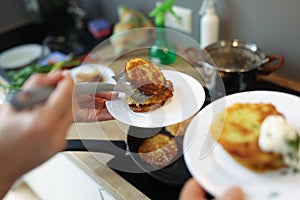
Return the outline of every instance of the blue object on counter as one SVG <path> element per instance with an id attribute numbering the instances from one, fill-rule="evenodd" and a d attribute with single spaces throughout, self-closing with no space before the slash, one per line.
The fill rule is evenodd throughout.
<path id="1" fill-rule="evenodd" d="M 56 52 L 53 52 L 39 63 L 39 64 L 43 66 L 44 65 L 56 63 L 58 62 L 67 60 L 67 57 L 69 57 L 65 54 L 58 51 L 54 51 Z"/>
<path id="2" fill-rule="evenodd" d="M 87 27 L 88 25 L 88 30 L 92 33 L 94 37 L 98 39 L 98 38 L 105 37 L 111 34 L 111 31 L 110 26 L 107 20 L 100 18 L 99 19 L 95 19 L 88 22 Z"/>

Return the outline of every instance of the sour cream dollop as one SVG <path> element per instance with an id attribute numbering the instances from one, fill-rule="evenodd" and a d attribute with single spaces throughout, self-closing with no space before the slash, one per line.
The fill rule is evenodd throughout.
<path id="1" fill-rule="evenodd" d="M 291 125 L 280 115 L 270 115 L 262 122 L 260 132 L 259 141 L 259 146 L 262 151 L 282 154 L 285 163 L 289 166 L 295 168 L 300 169 L 300 154 L 299 147 L 300 145 L 299 132 Z"/>

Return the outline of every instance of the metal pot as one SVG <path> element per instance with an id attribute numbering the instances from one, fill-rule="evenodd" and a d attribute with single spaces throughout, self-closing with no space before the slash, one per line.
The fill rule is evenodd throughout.
<path id="1" fill-rule="evenodd" d="M 283 65 L 284 61 L 284 56 L 277 54 L 269 55 L 265 55 L 256 44 L 249 42 L 245 42 L 241 41 L 234 39 L 236 40 L 221 40 L 206 47 L 205 49 L 217 67 L 213 66 L 210 64 L 197 60 L 197 66 L 203 68 L 204 76 L 207 81 L 209 87 L 214 87 L 214 81 L 215 73 L 219 73 L 223 81 L 225 88 L 227 94 L 254 89 L 256 85 L 257 81 L 257 74 L 267 75 L 277 70 Z M 188 56 L 188 58 L 194 65 L 196 61 L 195 57 Z M 194 51 L 194 49 L 189 48 L 185 50 L 187 55 L 192 55 L 190 51 Z M 218 90 L 217 87 L 213 89 Z"/>

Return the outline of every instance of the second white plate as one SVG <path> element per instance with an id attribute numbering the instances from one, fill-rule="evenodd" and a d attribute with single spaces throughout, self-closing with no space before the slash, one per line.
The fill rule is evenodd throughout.
<path id="1" fill-rule="evenodd" d="M 300 186 L 300 173 L 284 174 L 282 170 L 266 173 L 255 173 L 244 168 L 228 155 L 218 143 L 212 138 L 209 130 L 215 115 L 219 113 L 229 106 L 235 103 L 272 103 L 276 108 L 280 112 L 285 116 L 286 120 L 299 130 L 300 97 L 284 93 L 267 91 L 252 91 L 239 93 L 227 96 L 212 103 L 199 112 L 193 119 L 187 129 L 184 139 L 184 157 L 188 168 L 195 179 L 209 192 L 217 197 L 227 190 L 230 186 L 240 186 L 245 193 L 248 200 L 271 199 L 277 200 L 282 199 L 293 199 L 300 195 L 299 184 Z"/>

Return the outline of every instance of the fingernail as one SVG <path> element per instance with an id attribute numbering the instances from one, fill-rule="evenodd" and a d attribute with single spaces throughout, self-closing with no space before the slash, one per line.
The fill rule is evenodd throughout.
<path id="1" fill-rule="evenodd" d="M 52 78 L 53 77 L 57 76 L 57 75 L 61 74 L 61 70 L 58 70 L 48 73 L 48 76 Z"/>
<path id="2" fill-rule="evenodd" d="M 114 99 L 118 97 L 119 95 L 119 93 L 117 92 L 111 92 L 112 94 L 112 99 Z"/>
<path id="3" fill-rule="evenodd" d="M 69 70 L 63 70 L 62 73 L 64 75 L 70 76 L 71 74 Z"/>

